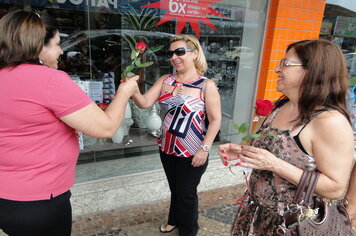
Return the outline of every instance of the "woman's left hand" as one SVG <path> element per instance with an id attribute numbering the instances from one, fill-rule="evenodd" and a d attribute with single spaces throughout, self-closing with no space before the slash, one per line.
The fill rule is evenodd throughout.
<path id="1" fill-rule="evenodd" d="M 196 153 L 192 159 L 192 162 L 191 163 L 193 167 L 199 167 L 203 165 L 204 165 L 207 160 L 208 155 L 209 153 L 204 151 L 200 149 L 196 152 Z"/>
<path id="2" fill-rule="evenodd" d="M 273 171 L 273 167 L 275 166 L 275 162 L 278 158 L 270 152 L 264 149 L 258 148 L 251 146 L 244 146 L 245 145 L 241 146 L 241 150 L 242 149 L 240 154 L 239 157 L 241 161 L 241 166 L 243 167 L 256 169 Z"/>

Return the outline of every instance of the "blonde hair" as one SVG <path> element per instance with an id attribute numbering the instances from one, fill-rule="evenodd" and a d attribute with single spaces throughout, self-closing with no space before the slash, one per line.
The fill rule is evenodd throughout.
<path id="1" fill-rule="evenodd" d="M 188 48 L 191 48 L 197 50 L 197 57 L 194 61 L 195 67 L 197 71 L 199 74 L 203 74 L 207 69 L 207 63 L 203 50 L 197 37 L 190 35 L 177 35 L 179 36 L 174 36 L 170 38 L 170 44 L 177 41 L 183 41 L 187 44 Z"/>

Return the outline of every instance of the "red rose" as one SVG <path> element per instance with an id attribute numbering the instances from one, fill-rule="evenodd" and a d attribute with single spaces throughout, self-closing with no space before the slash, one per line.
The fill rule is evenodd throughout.
<path id="1" fill-rule="evenodd" d="M 267 100 L 259 99 L 257 100 L 256 101 L 256 114 L 262 116 L 267 116 L 275 106 L 273 105 L 271 101 Z"/>
<path id="2" fill-rule="evenodd" d="M 143 53 L 146 49 L 147 45 L 143 42 L 137 42 L 135 47 L 136 51 L 140 51 L 138 52 Z"/>

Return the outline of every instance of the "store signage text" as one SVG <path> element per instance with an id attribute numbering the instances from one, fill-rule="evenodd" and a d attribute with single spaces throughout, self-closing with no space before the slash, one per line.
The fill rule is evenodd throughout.
<path id="1" fill-rule="evenodd" d="M 67 1 L 75 5 L 81 5 L 83 2 L 88 6 L 101 8 L 102 7 L 111 8 L 109 7 L 118 8 L 118 0 L 58 0 L 55 2 L 62 4 L 66 3 Z"/>
<path id="2" fill-rule="evenodd" d="M 215 27 L 206 15 L 212 15 L 222 17 L 226 16 L 214 9 L 209 6 L 214 3 L 222 1 L 223 0 L 162 0 L 157 2 L 150 4 L 142 6 L 143 7 L 149 8 L 164 9 L 168 10 L 163 16 L 161 20 L 156 24 L 158 25 L 162 24 L 174 18 L 177 18 L 177 34 L 180 34 L 184 27 L 186 23 L 190 23 L 194 31 L 199 38 L 200 34 L 199 22 L 203 22 L 211 28 L 216 31 Z"/>

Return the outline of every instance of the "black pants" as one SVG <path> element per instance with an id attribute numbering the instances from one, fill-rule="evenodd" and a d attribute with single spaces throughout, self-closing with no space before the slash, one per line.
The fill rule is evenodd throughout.
<path id="1" fill-rule="evenodd" d="M 48 200 L 30 201 L 15 201 L 3 199 L 0 199 L 0 229 L 10 236 L 67 236 L 71 235 L 72 213 L 70 201 L 71 192 L 68 191 L 54 198 Z"/>
<path id="2" fill-rule="evenodd" d="M 198 202 L 197 187 L 208 165 L 208 159 L 203 166 L 198 167 L 194 167 L 191 165 L 192 157 L 188 158 L 184 158 L 168 155 L 160 151 L 161 160 L 166 174 L 171 192 L 171 200 L 168 221 L 168 225 L 176 225 L 179 229 L 179 236 L 195 236 L 199 230 L 198 219 Z"/>

